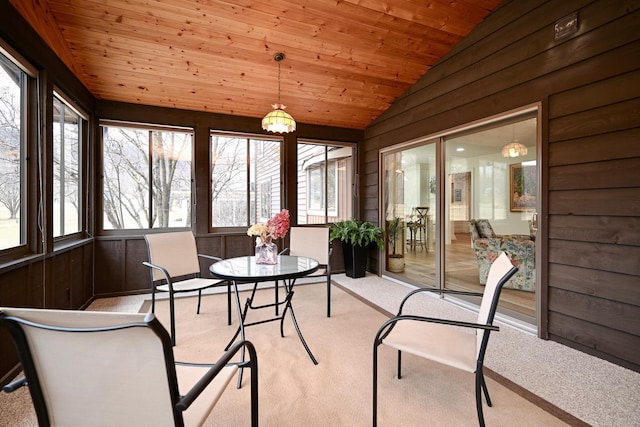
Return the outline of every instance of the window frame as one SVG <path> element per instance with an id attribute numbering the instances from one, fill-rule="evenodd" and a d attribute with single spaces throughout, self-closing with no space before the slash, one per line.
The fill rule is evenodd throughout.
<path id="1" fill-rule="evenodd" d="M 38 189 L 36 171 L 32 162 L 28 162 L 28 158 L 36 158 L 41 161 L 42 152 L 38 148 L 37 134 L 38 130 L 37 85 L 39 74 L 36 68 L 0 37 L 0 53 L 23 73 L 24 80 L 20 89 L 21 116 L 19 133 L 20 143 L 20 201 L 19 216 L 20 220 L 19 233 L 19 243 L 14 246 L 0 249 L 0 263 L 22 257 L 31 253 L 42 252 L 42 246 L 38 237 L 39 230 L 34 226 L 37 215 L 44 215 L 44 212 L 36 212 L 38 206 L 43 207 L 44 203 L 38 203 L 38 199 L 43 194 L 38 195 Z"/>
<path id="2" fill-rule="evenodd" d="M 357 181 L 357 145 L 347 142 L 306 139 L 297 139 L 296 146 L 296 168 L 301 167 L 300 163 L 299 152 L 300 145 L 317 146 L 323 147 L 323 153 L 313 155 L 304 161 L 316 158 L 323 158 L 315 163 L 323 165 L 318 168 L 323 171 L 323 186 L 325 205 L 322 210 L 310 209 L 309 174 L 310 165 L 305 168 L 306 184 L 305 195 L 300 194 L 299 181 L 296 185 L 296 196 L 299 210 L 303 202 L 306 216 L 324 216 L 324 222 L 317 222 L 303 223 L 299 221 L 301 212 L 297 212 L 296 222 L 300 225 L 328 225 L 335 222 L 329 218 L 347 219 L 356 216 L 358 194 Z M 350 194 L 341 197 L 340 190 L 340 162 L 347 158 L 351 160 L 347 163 L 350 167 L 348 178 L 350 182 L 349 189 Z M 333 183 L 334 207 L 329 209 L 328 186 L 329 164 L 333 164 L 334 178 Z M 342 150 L 351 150 L 348 156 L 340 154 Z M 296 170 L 296 182 L 300 178 Z M 340 205 L 341 201 L 345 204 L 345 209 Z M 300 201 L 301 196 L 306 198 Z"/>
<path id="3" fill-rule="evenodd" d="M 78 181 L 78 230 L 70 233 L 64 233 L 58 236 L 53 235 L 53 226 L 52 229 L 52 234 L 55 244 L 73 239 L 81 238 L 84 234 L 87 222 L 86 205 L 88 201 L 86 196 L 88 187 L 87 176 L 87 169 L 86 165 L 87 159 L 85 154 L 88 148 L 89 122 L 89 115 L 84 110 L 79 108 L 64 91 L 54 85 L 53 95 L 54 103 L 56 98 L 67 108 L 71 110 L 79 118 L 78 129 L 79 133 L 78 138 L 78 163 L 77 167 Z M 53 120 L 52 127 L 60 123 Z M 54 209 L 52 196 L 52 219 Z M 52 145 L 52 159 L 54 155 Z M 60 209 L 64 211 L 62 204 Z"/>
<path id="4" fill-rule="evenodd" d="M 195 212 L 193 207 L 195 199 L 195 151 L 196 137 L 194 128 L 186 126 L 164 125 L 152 123 L 135 122 L 105 119 L 100 119 L 98 123 L 99 169 L 98 177 L 99 181 L 99 191 L 97 195 L 96 214 L 97 234 L 103 236 L 115 236 L 137 234 L 152 231 L 170 231 L 189 230 L 194 228 L 194 220 Z M 146 213 L 147 228 L 110 228 L 106 229 L 104 220 L 105 214 L 104 194 L 105 188 L 104 184 L 105 176 L 104 136 L 103 131 L 104 127 L 122 128 L 136 130 L 143 130 L 148 132 L 148 142 L 146 155 L 149 160 L 147 167 L 148 173 L 148 192 L 147 196 L 149 203 Z M 153 196 L 153 189 L 152 158 L 153 154 L 152 143 L 152 132 L 169 132 L 186 133 L 191 135 L 190 164 L 190 198 L 191 202 L 189 224 L 182 227 L 174 226 L 162 227 L 151 224 L 154 206 L 152 202 Z"/>
<path id="5" fill-rule="evenodd" d="M 279 209 L 282 209 L 286 202 L 284 188 L 284 148 L 285 144 L 283 136 L 275 135 L 258 134 L 246 132 L 233 132 L 210 129 L 208 136 L 208 225 L 208 231 L 215 234 L 244 233 L 255 222 L 264 222 L 267 220 L 257 219 L 252 221 L 252 209 L 251 168 L 255 162 L 251 157 L 251 140 L 266 141 L 273 141 L 278 142 L 280 146 L 279 153 L 280 162 L 279 167 L 279 185 L 278 187 L 280 204 Z M 246 157 L 245 155 L 246 169 L 245 173 L 246 179 L 246 183 L 245 188 L 247 201 L 247 225 L 229 226 L 215 226 L 213 223 L 213 185 L 212 172 L 213 159 L 211 146 L 214 135 L 223 137 L 234 138 L 241 138 L 246 139 Z M 263 213 L 261 205 L 260 209 L 255 208 L 255 212 L 256 218 L 262 218 Z M 269 201 L 273 200 L 274 195 L 270 192 L 268 197 Z M 271 212 L 270 217 L 271 217 L 278 212 Z M 259 197 L 263 197 L 262 191 Z M 259 200 L 256 197 L 256 204 Z M 259 182 L 258 186 L 263 186 Z"/>

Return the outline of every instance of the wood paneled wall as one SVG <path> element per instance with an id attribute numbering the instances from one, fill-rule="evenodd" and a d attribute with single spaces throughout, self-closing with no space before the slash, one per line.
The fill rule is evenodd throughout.
<path id="1" fill-rule="evenodd" d="M 640 172 L 640 3 L 636 1 L 522 1 L 512 0 L 504 3 L 366 130 L 363 145 L 363 206 L 365 219 L 378 222 L 378 153 L 381 148 L 429 135 L 533 103 L 540 103 L 542 113 L 542 194 L 539 235 L 541 247 L 540 268 L 541 273 L 542 325 L 540 335 L 640 371 Z M 579 16 L 579 31 L 564 40 L 554 40 L 554 23 L 575 10 Z"/>

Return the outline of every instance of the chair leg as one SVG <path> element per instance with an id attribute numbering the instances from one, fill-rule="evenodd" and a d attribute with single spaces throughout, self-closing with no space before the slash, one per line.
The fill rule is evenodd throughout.
<path id="1" fill-rule="evenodd" d="M 397 375 L 398 379 L 400 379 L 402 378 L 401 369 L 401 354 L 402 354 L 400 350 L 398 350 L 397 367 Z"/>
<path id="2" fill-rule="evenodd" d="M 199 289 L 198 292 L 198 301 L 197 310 L 197 314 L 200 314 L 201 299 L 202 293 L 202 289 Z"/>
<path id="3" fill-rule="evenodd" d="M 227 281 L 227 293 L 228 313 L 228 325 L 230 325 L 232 324 L 231 313 L 231 282 L 229 281 Z"/>
<path id="4" fill-rule="evenodd" d="M 484 380 L 484 376 L 482 373 L 482 386 L 486 401 L 487 405 L 487 406 L 492 407 L 492 403 L 489 394 L 485 379 Z"/>
<path id="5" fill-rule="evenodd" d="M 483 378 L 480 366 L 476 371 L 475 387 L 476 403 L 477 412 L 479 424 L 480 427 L 485 427 L 484 416 L 483 418 L 482 398 Z"/>
<path id="6" fill-rule="evenodd" d="M 275 311 L 275 316 L 278 316 L 279 314 L 279 282 L 280 281 L 276 280 L 274 285 L 275 299 L 274 297 L 275 305 L 274 303 Z"/>
<path id="7" fill-rule="evenodd" d="M 327 276 L 327 317 L 331 317 L 331 280 L 330 276 Z"/>
<path id="8" fill-rule="evenodd" d="M 373 396 L 373 405 L 372 409 L 373 409 L 372 413 L 373 419 L 373 427 L 377 426 L 377 393 L 378 389 L 377 382 L 377 368 L 378 364 L 377 362 L 378 356 L 377 351 L 378 353 L 378 345 L 374 344 L 373 355 L 373 388 L 372 392 Z"/>
<path id="9" fill-rule="evenodd" d="M 176 346 L 175 329 L 175 325 L 174 300 L 174 296 L 172 292 L 170 294 L 170 320 L 171 338 L 172 346 Z"/>

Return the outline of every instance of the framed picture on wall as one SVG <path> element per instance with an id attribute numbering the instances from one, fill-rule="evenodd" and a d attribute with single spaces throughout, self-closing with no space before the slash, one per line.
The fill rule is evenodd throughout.
<path id="1" fill-rule="evenodd" d="M 459 173 L 454 173 L 449 175 L 450 187 L 450 204 L 449 208 L 450 214 L 450 219 L 453 221 L 465 221 L 470 219 L 471 199 L 471 172 L 461 172 Z"/>
<path id="2" fill-rule="evenodd" d="M 536 210 L 537 180 L 537 170 L 535 164 L 530 165 L 518 163 L 510 165 L 510 211 L 515 212 L 532 210 Z"/>

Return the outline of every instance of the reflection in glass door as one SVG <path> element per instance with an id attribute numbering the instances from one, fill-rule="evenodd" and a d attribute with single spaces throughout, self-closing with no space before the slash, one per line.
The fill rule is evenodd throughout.
<path id="1" fill-rule="evenodd" d="M 383 168 L 383 210 L 385 214 L 385 223 L 388 240 L 385 251 L 386 255 L 385 260 L 386 270 L 397 275 L 409 283 L 421 286 L 436 286 L 435 225 L 437 220 L 436 197 L 436 162 L 435 141 L 417 147 L 383 154 L 382 162 Z"/>
<path id="2" fill-rule="evenodd" d="M 443 224 L 444 228 L 445 265 L 444 284 L 447 289 L 483 292 L 490 264 L 503 250 L 521 270 L 503 288 L 500 305 L 501 311 L 528 323 L 535 324 L 535 232 L 530 226 L 537 208 L 536 127 L 536 117 L 530 115 L 513 119 L 445 138 L 445 167 L 446 183 L 444 191 L 445 220 Z"/>

